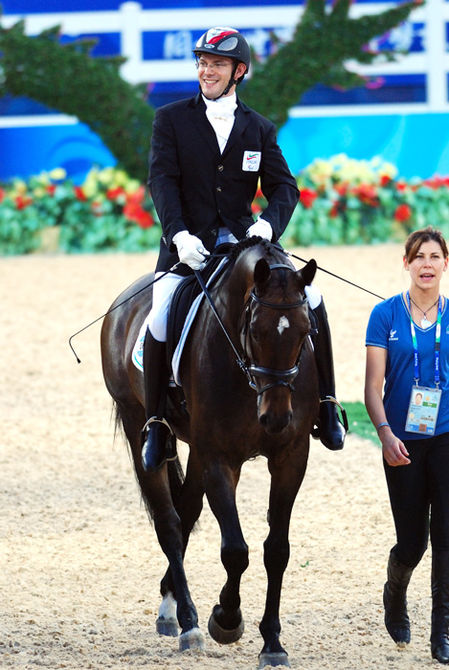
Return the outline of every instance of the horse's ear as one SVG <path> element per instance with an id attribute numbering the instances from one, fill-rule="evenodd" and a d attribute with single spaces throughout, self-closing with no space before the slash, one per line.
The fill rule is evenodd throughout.
<path id="1" fill-rule="evenodd" d="M 315 276 L 317 268 L 317 264 L 315 259 L 311 259 L 303 268 L 296 273 L 298 277 L 303 283 L 305 285 L 310 285 L 312 282 Z"/>
<path id="2" fill-rule="evenodd" d="M 254 280 L 255 284 L 263 284 L 270 278 L 271 272 L 268 262 L 263 258 L 258 260 L 255 266 L 254 273 Z"/>

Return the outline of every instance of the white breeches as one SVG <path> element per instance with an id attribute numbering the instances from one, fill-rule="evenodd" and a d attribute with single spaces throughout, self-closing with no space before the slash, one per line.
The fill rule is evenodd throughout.
<path id="1" fill-rule="evenodd" d="M 177 286 L 185 277 L 173 273 L 169 273 L 161 277 L 164 273 L 159 271 L 155 276 L 156 281 L 153 285 L 153 297 L 152 308 L 147 319 L 147 325 L 153 337 L 160 342 L 166 342 L 167 336 L 167 327 L 168 311 L 171 298 Z"/>
<path id="2" fill-rule="evenodd" d="M 160 342 L 166 342 L 167 338 L 167 325 L 169 305 L 172 296 L 178 284 L 184 277 L 173 273 L 169 273 L 153 284 L 153 299 L 152 308 L 146 320 L 149 329 L 153 337 Z M 237 243 L 235 236 L 226 228 L 220 228 L 215 246 L 225 243 Z M 155 274 L 155 280 L 165 273 L 161 272 Z"/>
<path id="3" fill-rule="evenodd" d="M 166 342 L 167 336 L 167 325 L 169 305 L 172 296 L 179 282 L 186 277 L 173 273 L 169 273 L 164 276 L 164 272 L 158 272 L 155 276 L 156 281 L 153 285 L 153 299 L 152 308 L 146 320 L 149 329 L 153 337 L 160 342 Z M 319 290 L 315 285 L 305 286 L 305 292 L 311 308 L 314 309 L 320 304 L 322 298 Z M 228 233 L 217 238 L 217 246 L 225 241 L 236 242 L 236 238 L 232 234 Z"/>

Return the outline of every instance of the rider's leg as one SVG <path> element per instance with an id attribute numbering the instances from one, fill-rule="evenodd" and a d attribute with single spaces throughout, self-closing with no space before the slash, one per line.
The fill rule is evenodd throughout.
<path id="1" fill-rule="evenodd" d="M 310 304 L 313 310 L 313 315 L 316 321 L 316 328 L 317 332 L 313 339 L 315 358 L 319 381 L 320 405 L 317 431 L 313 433 L 314 437 L 319 437 L 324 446 L 332 450 L 339 450 L 343 448 L 345 436 L 345 429 L 340 421 L 338 416 L 335 395 L 335 384 L 331 337 L 325 306 L 323 301 L 315 286 L 306 288 Z"/>
<path id="2" fill-rule="evenodd" d="M 170 372 L 166 358 L 166 331 L 168 307 L 174 290 L 182 277 L 170 274 L 157 281 L 153 286 L 153 304 L 149 319 L 149 325 L 145 336 L 143 362 L 144 374 L 145 408 L 147 421 L 143 429 L 142 464 L 145 470 L 153 471 L 159 468 L 165 461 L 176 458 L 175 441 L 170 427 L 165 418 L 165 408 Z"/>

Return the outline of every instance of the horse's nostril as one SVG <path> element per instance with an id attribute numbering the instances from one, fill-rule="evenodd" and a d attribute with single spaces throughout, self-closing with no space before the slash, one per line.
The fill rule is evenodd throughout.
<path id="1" fill-rule="evenodd" d="M 264 413 L 259 417 L 259 421 L 261 425 L 265 427 L 267 425 L 268 421 L 268 417 L 266 413 Z"/>
<path id="2" fill-rule="evenodd" d="M 280 416 L 271 415 L 269 412 L 263 414 L 259 416 L 259 422 L 263 427 L 269 434 L 279 433 L 287 427 L 290 424 L 293 414 L 291 410 Z"/>

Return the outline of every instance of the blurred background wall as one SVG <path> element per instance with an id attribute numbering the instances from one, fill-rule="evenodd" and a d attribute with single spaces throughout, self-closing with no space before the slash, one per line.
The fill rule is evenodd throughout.
<path id="1" fill-rule="evenodd" d="M 449 0 L 428 0 L 404 23 L 367 46 L 376 49 L 403 49 L 409 52 L 397 62 L 366 66 L 353 63 L 353 69 L 370 77 L 370 84 L 347 92 L 318 85 L 307 92 L 290 111 L 289 120 L 279 133 L 279 142 L 294 174 L 317 158 L 326 158 L 342 152 L 355 159 L 370 159 L 376 155 L 395 164 L 401 176 L 407 178 L 449 174 L 449 113 L 448 84 Z M 133 83 L 147 82 L 149 103 L 156 107 L 176 99 L 194 94 L 197 88 L 192 49 L 199 36 L 213 25 L 230 25 L 241 30 L 261 59 L 275 47 L 269 37 L 273 32 L 281 40 L 288 40 L 302 12 L 302 3 L 295 0 L 171 0 L 143 0 L 139 3 L 108 0 L 3 0 L 2 26 L 9 27 L 23 17 L 27 33 L 31 36 L 56 25 L 61 25 L 62 42 L 91 36 L 99 40 L 92 53 L 96 56 L 122 54 L 128 58 L 121 71 L 124 78 Z M 73 117 L 68 117 L 28 99 L 3 97 L 0 101 L 0 181 L 15 176 L 26 176 L 57 167 L 65 168 L 69 176 L 80 182 L 92 165 L 113 166 L 116 160 L 95 134 Z M 353 17 L 379 12 L 398 3 L 356 0 L 350 9 Z M 76 95 L 76 83 L 68 95 Z"/>

